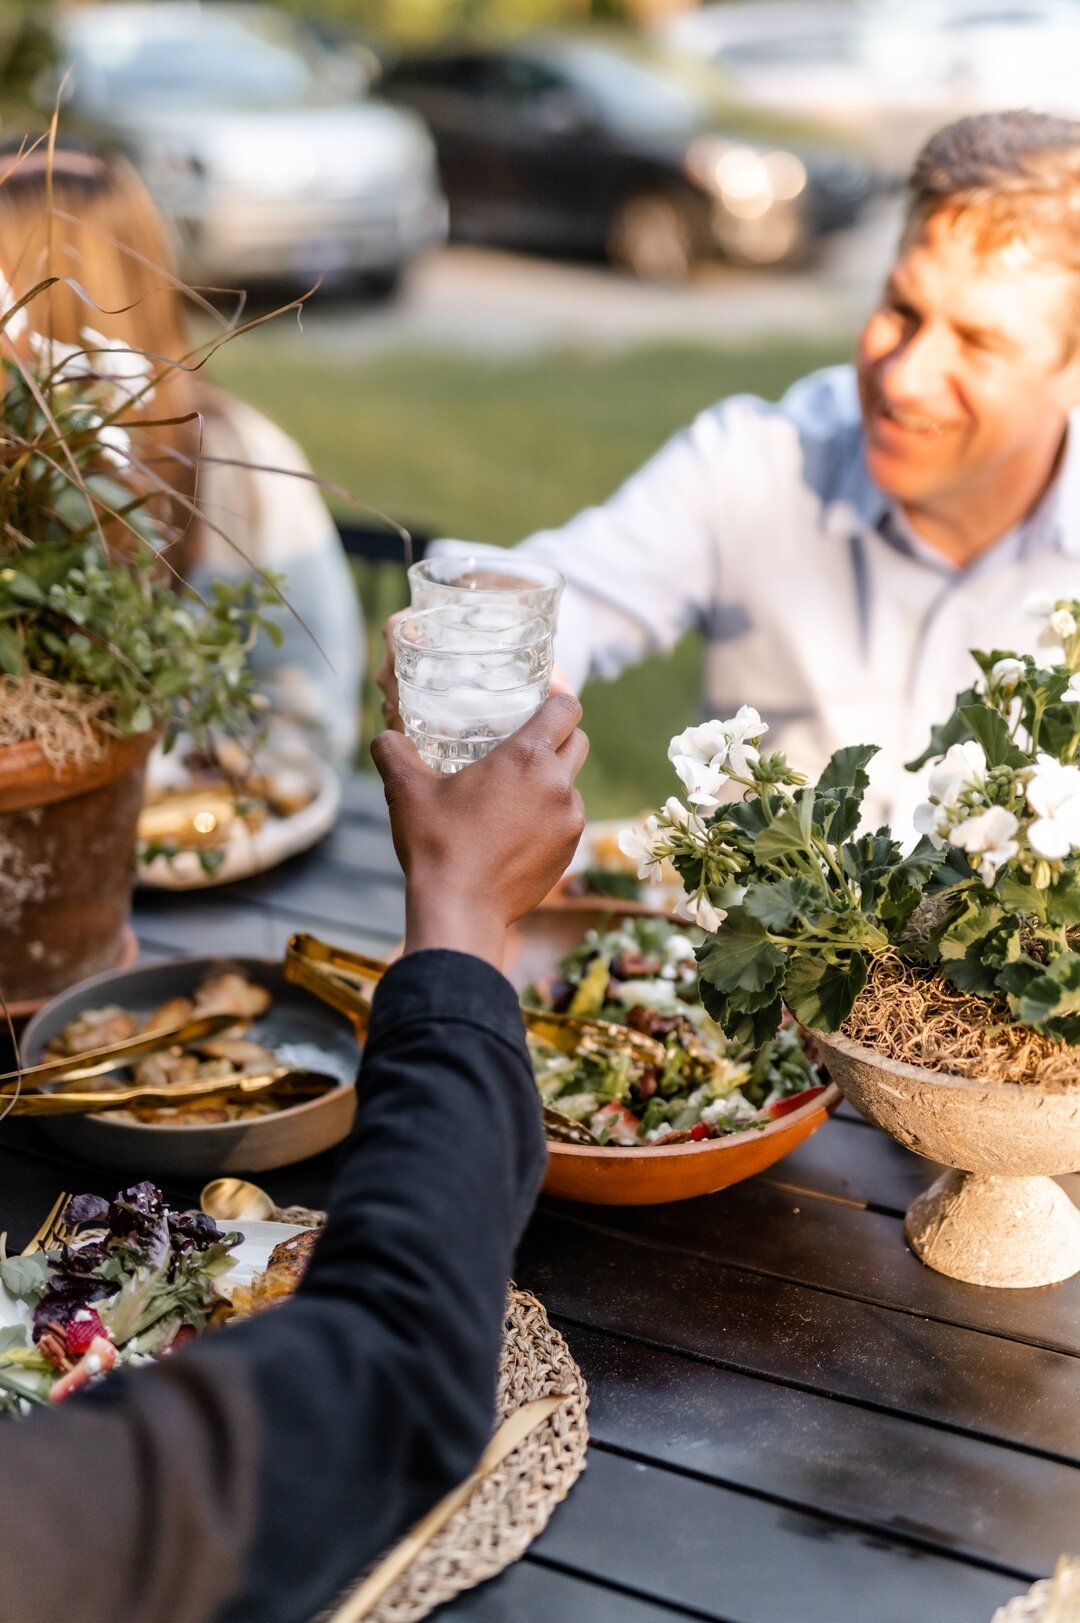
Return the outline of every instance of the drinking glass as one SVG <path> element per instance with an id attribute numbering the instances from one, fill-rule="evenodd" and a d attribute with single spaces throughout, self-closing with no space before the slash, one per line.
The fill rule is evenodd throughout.
<path id="1" fill-rule="evenodd" d="M 414 741 L 423 759 L 439 771 L 451 773 L 482 757 L 522 725 L 548 696 L 552 664 L 552 627 L 540 614 L 524 615 L 510 603 L 486 598 L 409 613 L 394 627 L 395 663 L 399 693 L 399 707 L 406 734 Z"/>
<path id="2" fill-rule="evenodd" d="M 508 552 L 492 547 L 466 548 L 461 542 L 462 551 L 429 557 L 411 566 L 408 572 L 412 607 L 419 610 L 483 599 L 512 605 L 521 612 L 540 615 L 554 628 L 560 598 L 565 582 L 558 570 L 517 551 Z"/>

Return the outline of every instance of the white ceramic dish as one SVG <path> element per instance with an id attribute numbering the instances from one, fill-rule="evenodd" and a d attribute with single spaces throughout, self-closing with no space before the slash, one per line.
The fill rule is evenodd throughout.
<path id="1" fill-rule="evenodd" d="M 158 856 L 148 864 L 140 864 L 137 882 L 148 887 L 172 890 L 204 889 L 247 878 L 269 870 L 315 844 L 332 829 L 338 814 L 342 793 L 342 784 L 334 767 L 312 753 L 304 768 L 318 785 L 315 798 L 299 811 L 285 818 L 269 814 L 262 826 L 253 831 L 240 819 L 233 825 L 222 862 L 211 873 L 204 870 L 196 850 L 184 849 L 172 857 Z"/>

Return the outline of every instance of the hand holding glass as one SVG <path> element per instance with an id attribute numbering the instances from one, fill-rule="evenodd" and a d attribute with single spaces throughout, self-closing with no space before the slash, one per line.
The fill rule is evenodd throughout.
<path id="1" fill-rule="evenodd" d="M 524 615 L 512 605 L 486 598 L 461 605 L 427 609 L 405 615 L 394 628 L 395 662 L 401 715 L 406 733 L 427 763 L 441 772 L 454 772 L 483 756 L 527 721 L 548 696 L 552 664 L 552 626 L 541 615 Z"/>

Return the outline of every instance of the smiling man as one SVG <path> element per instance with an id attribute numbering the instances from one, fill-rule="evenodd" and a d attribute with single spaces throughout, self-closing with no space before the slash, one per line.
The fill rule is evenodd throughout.
<path id="1" fill-rule="evenodd" d="M 756 706 L 769 724 L 768 746 L 785 749 L 794 766 L 814 772 L 837 746 L 865 740 L 883 745 L 874 765 L 870 814 L 903 823 L 922 791 L 902 765 L 924 748 L 931 724 L 948 716 L 954 693 L 971 682 L 970 647 L 1034 649 L 1038 627 L 1023 610 L 1033 592 L 1080 595 L 1080 417 L 1070 429 L 1070 416 L 1080 404 L 1080 124 L 1023 111 L 964 119 L 933 136 L 915 163 L 898 257 L 859 340 L 856 363 L 806 377 L 777 404 L 736 396 L 701 414 L 603 505 L 525 543 L 526 550 L 560 567 L 569 581 L 560 617 L 559 661 L 572 687 L 591 675 L 611 676 L 649 653 L 670 647 L 689 624 L 703 619 L 709 638 L 707 707 L 714 716 L 731 716 L 743 701 Z"/>

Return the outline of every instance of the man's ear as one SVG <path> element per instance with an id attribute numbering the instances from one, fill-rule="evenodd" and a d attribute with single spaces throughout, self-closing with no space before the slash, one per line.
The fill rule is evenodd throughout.
<path id="1" fill-rule="evenodd" d="M 1059 398 L 1063 410 L 1068 414 L 1080 407 L 1080 336 L 1076 336 L 1059 374 Z"/>

